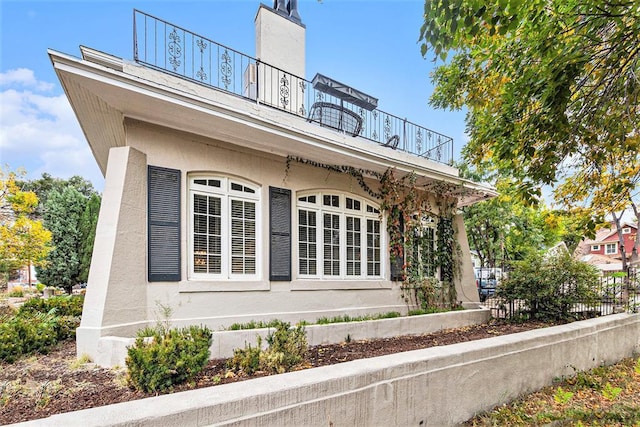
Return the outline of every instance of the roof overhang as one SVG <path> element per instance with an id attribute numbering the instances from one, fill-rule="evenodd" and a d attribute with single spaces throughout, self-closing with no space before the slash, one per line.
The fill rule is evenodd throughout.
<path id="1" fill-rule="evenodd" d="M 458 206 L 462 207 L 498 195 L 493 187 L 460 178 L 455 168 L 376 144 L 363 138 L 355 138 L 308 122 L 300 117 L 160 71 L 141 66 L 101 52 L 81 47 L 83 59 L 49 50 L 50 59 L 101 170 L 105 174 L 109 148 L 126 145 L 125 119 L 129 118 L 203 136 L 207 138 L 285 157 L 294 156 L 334 165 L 348 165 L 360 169 L 383 173 L 391 167 L 399 177 L 413 173 L 418 177 L 417 186 L 438 182 L 447 183 L 448 195 L 458 198 Z"/>

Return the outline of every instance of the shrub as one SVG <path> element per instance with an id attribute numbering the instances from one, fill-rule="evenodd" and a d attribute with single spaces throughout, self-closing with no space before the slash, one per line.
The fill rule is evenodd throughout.
<path id="1" fill-rule="evenodd" d="M 269 333 L 266 339 L 269 347 L 265 350 L 261 350 L 262 340 L 258 335 L 257 346 L 253 347 L 249 344 L 243 349 L 235 349 L 233 357 L 227 363 L 227 367 L 233 371 L 251 375 L 257 371 L 263 371 L 269 373 L 282 373 L 290 370 L 304 360 L 308 347 L 304 325 L 298 325 L 292 329 L 289 322 L 274 321 L 275 331 Z"/>
<path id="2" fill-rule="evenodd" d="M 290 323 L 280 322 L 276 325 L 276 330 L 268 335 L 266 339 L 269 346 L 265 353 L 265 361 L 264 366 L 267 371 L 280 373 L 288 371 L 296 365 L 303 361 L 307 351 L 308 345 L 304 326 L 299 325 L 294 328 L 290 328 Z"/>
<path id="3" fill-rule="evenodd" d="M 54 296 L 48 299 L 38 298 L 32 298 L 26 301 L 19 309 L 19 314 L 23 314 L 27 312 L 34 313 L 34 312 L 49 313 L 52 309 L 56 309 L 56 314 L 60 316 L 81 316 L 83 307 L 84 299 L 84 295 L 63 295 L 61 296 Z"/>
<path id="4" fill-rule="evenodd" d="M 11 287 L 11 290 L 8 295 L 10 297 L 23 297 L 24 295 L 24 291 L 22 286 L 18 285 Z"/>
<path id="5" fill-rule="evenodd" d="M 260 370 L 260 357 L 262 353 L 261 347 L 262 343 L 262 339 L 258 334 L 257 341 L 257 346 L 252 348 L 251 344 L 246 344 L 244 348 L 238 348 L 234 349 L 234 354 L 232 358 L 227 361 L 227 367 L 236 372 L 241 372 L 247 375 L 251 375 Z"/>
<path id="6" fill-rule="evenodd" d="M 212 340 L 211 331 L 206 327 L 192 326 L 180 329 L 169 329 L 159 326 L 154 329 L 146 328 L 138 333 L 134 345 L 129 347 L 126 362 L 128 370 L 127 383 L 137 389 L 146 392 L 163 392 L 171 389 L 175 386 L 191 379 L 205 367 L 209 359 L 209 350 Z"/>
<path id="7" fill-rule="evenodd" d="M 577 316 L 572 310 L 576 303 L 593 304 L 597 301 L 598 272 L 594 267 L 574 259 L 569 254 L 547 257 L 536 254 L 516 264 L 508 279 L 504 280 L 497 289 L 497 297 L 510 302 L 519 301 L 524 303 L 519 313 L 522 318 L 530 318 L 545 321 L 559 321 L 576 320 Z"/>
<path id="8" fill-rule="evenodd" d="M 38 352 L 43 354 L 48 352 L 50 347 L 58 342 L 58 335 L 57 330 L 59 318 L 52 313 L 48 314 L 38 313 L 37 314 L 21 315 L 17 315 L 6 319 L 0 323 L 0 360 L 10 363 L 14 362 L 21 355 Z"/>

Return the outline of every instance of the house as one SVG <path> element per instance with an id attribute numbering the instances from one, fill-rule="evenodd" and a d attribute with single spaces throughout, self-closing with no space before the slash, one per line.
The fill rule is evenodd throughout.
<path id="1" fill-rule="evenodd" d="M 607 226 L 598 230 L 594 239 L 585 239 L 579 246 L 577 250 L 581 260 L 594 265 L 602 271 L 622 271 L 622 257 L 617 227 L 614 222 Z M 625 254 L 628 261 L 632 259 L 633 250 L 638 230 L 638 226 L 634 223 L 625 222 L 621 224 L 621 231 L 624 243 Z"/>
<path id="2" fill-rule="evenodd" d="M 102 364 L 116 363 L 109 356 L 128 337 L 169 315 L 173 325 L 205 324 L 216 331 L 233 323 L 277 319 L 293 322 L 343 314 L 358 315 L 408 310 L 402 291 L 409 255 L 415 272 L 440 278 L 455 287 L 455 299 L 470 307 L 478 303 L 467 239 L 459 208 L 496 195 L 492 187 L 462 179 L 451 165 L 453 139 L 378 109 L 376 98 L 321 74 L 305 79 L 305 28 L 295 2 L 278 0 L 272 7 L 260 5 L 255 18 L 256 50 L 254 58 L 139 11 L 134 11 L 134 62 L 81 46 L 82 59 L 50 50 L 50 59 L 106 180 L 81 324 L 77 332 L 78 354 L 86 353 Z"/>

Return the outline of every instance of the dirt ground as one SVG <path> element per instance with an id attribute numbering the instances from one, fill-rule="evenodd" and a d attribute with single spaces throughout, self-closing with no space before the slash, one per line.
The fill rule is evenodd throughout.
<path id="1" fill-rule="evenodd" d="M 0 364 L 0 425 L 47 417 L 54 414 L 145 398 L 153 395 L 131 390 L 126 384 L 126 374 L 124 369 L 107 369 L 76 361 L 75 341 L 68 341 L 61 344 L 47 355 L 40 355 L 22 359 L 13 364 Z M 383 339 L 356 341 L 310 347 L 307 360 L 299 369 L 305 369 L 400 352 L 475 340 L 543 327 L 549 325 L 536 323 L 514 324 L 491 322 L 492 323 L 415 336 L 405 336 Z M 225 359 L 211 361 L 192 383 L 175 387 L 174 392 L 213 386 L 237 381 L 250 380 L 251 377 L 226 376 Z"/>

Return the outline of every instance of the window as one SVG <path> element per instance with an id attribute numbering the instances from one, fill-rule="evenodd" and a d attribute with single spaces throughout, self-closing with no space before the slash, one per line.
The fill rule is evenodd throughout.
<path id="1" fill-rule="evenodd" d="M 600 249 L 600 245 L 592 245 L 592 246 L 591 250 L 594 251 L 599 251 Z"/>
<path id="2" fill-rule="evenodd" d="M 437 273 L 437 269 L 435 257 L 436 241 L 436 221 L 434 217 L 425 214 L 412 228 L 411 246 L 408 248 L 407 261 L 409 272 L 418 277 L 435 277 Z"/>
<path id="3" fill-rule="evenodd" d="M 606 255 L 617 254 L 618 250 L 618 248 L 617 243 L 607 243 L 605 246 L 605 253 Z"/>
<path id="4" fill-rule="evenodd" d="M 195 177 L 190 180 L 190 210 L 191 224 L 189 263 L 191 277 L 203 279 L 209 278 L 226 279 L 258 279 L 258 258 L 257 249 L 259 245 L 258 239 L 259 217 L 259 187 L 234 179 L 223 177 Z"/>
<path id="5" fill-rule="evenodd" d="M 622 229 L 622 234 L 630 234 L 631 232 L 631 228 L 629 227 L 625 227 L 623 228 Z"/>
<path id="6" fill-rule="evenodd" d="M 348 195 L 331 193 L 316 193 L 299 196 L 297 200 L 298 226 L 298 273 L 301 277 L 335 279 L 380 278 L 382 274 L 381 225 L 379 208 L 364 199 Z"/>

